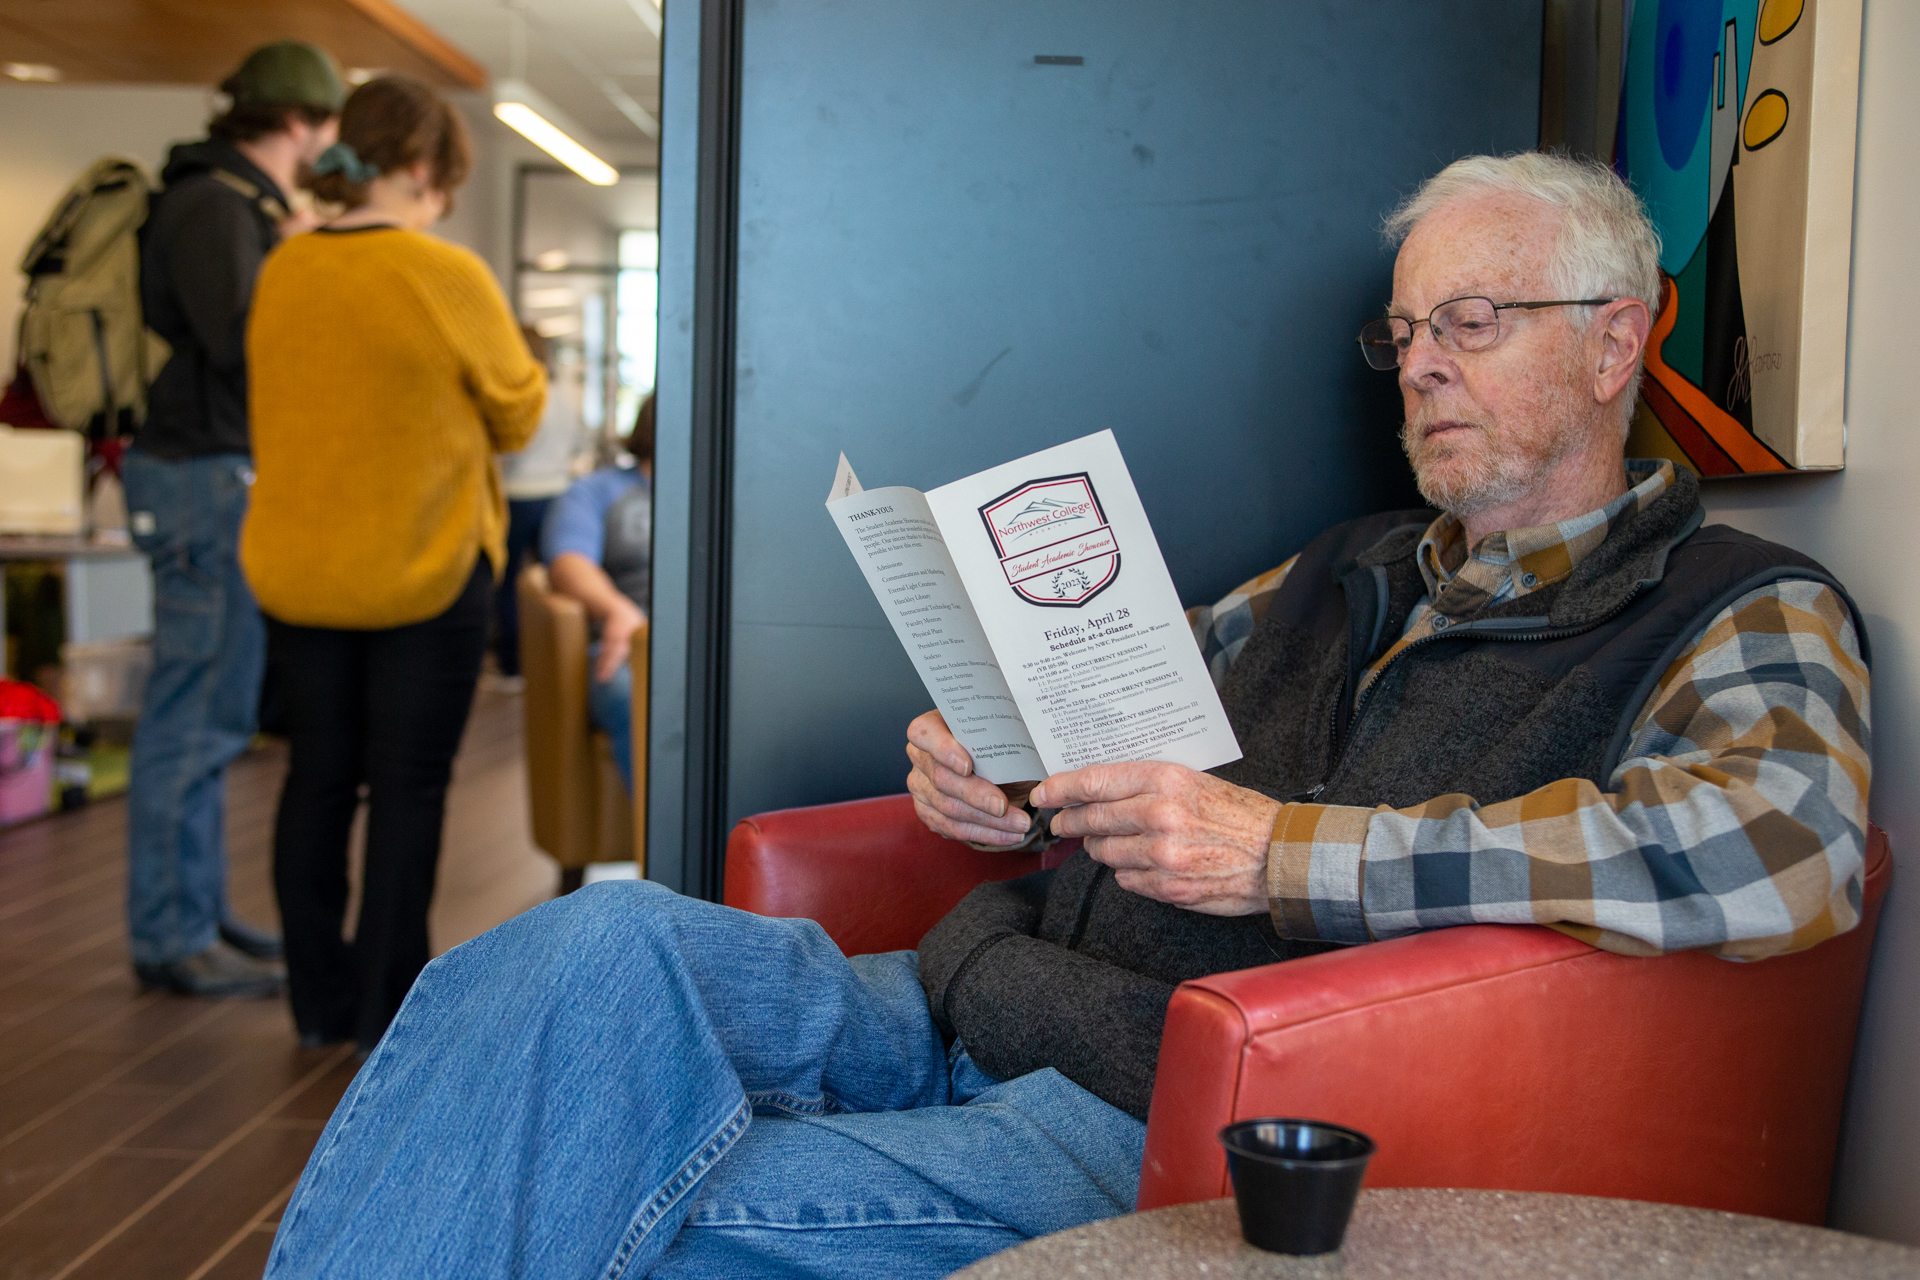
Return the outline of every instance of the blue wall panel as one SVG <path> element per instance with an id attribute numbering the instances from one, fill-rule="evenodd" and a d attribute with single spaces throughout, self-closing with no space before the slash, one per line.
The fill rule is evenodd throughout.
<path id="1" fill-rule="evenodd" d="M 930 703 L 821 506 L 842 448 L 866 483 L 929 486 L 1102 427 L 1115 430 L 1184 600 L 1205 602 L 1278 562 L 1335 519 L 1416 500 L 1397 444 L 1398 402 L 1391 378 L 1366 370 L 1352 336 L 1386 301 L 1391 260 L 1377 233 L 1381 212 L 1428 174 L 1461 153 L 1526 149 L 1537 133 L 1539 0 L 1393 0 L 1313 5 L 1272 0 L 968 0 L 747 0 L 743 47 L 728 807 L 732 815 L 901 789 L 903 726 Z M 1081 57 L 1081 65 L 1036 65 L 1035 55 Z"/>

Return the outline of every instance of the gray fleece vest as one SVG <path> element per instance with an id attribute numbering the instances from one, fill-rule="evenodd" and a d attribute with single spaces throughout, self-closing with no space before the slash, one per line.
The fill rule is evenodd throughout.
<path id="1" fill-rule="evenodd" d="M 1491 804 L 1573 776 L 1604 787 L 1628 740 L 1633 722 L 1668 666 L 1722 609 L 1756 587 L 1786 579 L 1811 579 L 1845 592 L 1815 561 L 1722 525 L 1701 529 L 1697 479 L 1682 469 L 1668 492 L 1618 526 L 1559 583 L 1483 611 L 1400 651 L 1358 700 L 1358 678 L 1400 635 L 1426 587 L 1414 557 L 1432 511 L 1390 512 L 1338 525 L 1307 546 L 1232 667 L 1221 696 L 1245 756 L 1214 773 L 1277 799 L 1402 807 L 1454 792 Z M 934 1011 L 955 1029 L 981 1067 L 999 1076 L 1050 1064 L 1116 1105 L 1144 1116 L 1166 1001 L 1180 981 L 1328 949 L 1281 938 L 1268 915 L 1222 919 L 1158 903 L 1119 889 L 1110 870 L 1077 853 L 1046 882 L 1032 936 L 1111 967 L 1095 982 L 1079 962 L 1048 974 L 1048 949 L 1019 949 L 1023 972 L 992 977 L 995 947 L 967 957 L 935 996 Z M 1085 1061 L 1028 1063 L 1016 1049 L 1033 1037 L 1019 1027 L 1033 1012 L 1008 994 L 1029 985 L 1069 979 L 1095 996 L 1080 1004 Z M 1057 1025 L 1063 1011 L 1049 1002 L 1046 1016 Z M 1064 1039 L 1049 1037 L 1056 1058 Z"/>

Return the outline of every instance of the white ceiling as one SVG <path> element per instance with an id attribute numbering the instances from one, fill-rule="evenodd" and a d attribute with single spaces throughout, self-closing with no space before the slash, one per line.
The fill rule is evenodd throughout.
<path id="1" fill-rule="evenodd" d="M 526 252 L 530 257 L 550 247 L 566 247 L 577 262 L 611 262 L 612 245 L 606 234 L 614 230 L 657 229 L 658 185 L 654 175 L 632 175 L 609 187 L 593 186 L 563 172 L 529 174 L 525 188 Z M 603 242 L 598 250 L 590 252 L 558 240 L 548 245 L 554 231 L 574 223 L 595 227 Z"/>
<path id="2" fill-rule="evenodd" d="M 616 104 L 612 94 L 623 94 L 655 120 L 658 115 L 660 50 L 659 13 L 652 0 L 525 0 L 519 5 L 526 27 L 526 79 L 592 137 L 580 139 L 591 148 L 604 150 L 608 160 L 647 160 L 656 154 L 653 142 Z M 400 0 L 404 7 L 481 65 L 497 80 L 511 76 L 511 14 L 502 0 Z"/>

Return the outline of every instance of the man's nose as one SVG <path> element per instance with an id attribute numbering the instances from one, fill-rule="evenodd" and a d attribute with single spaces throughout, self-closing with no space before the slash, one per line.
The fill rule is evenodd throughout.
<path id="1" fill-rule="evenodd" d="M 1399 366 L 1401 379 L 1411 387 L 1428 390 L 1444 385 L 1453 380 L 1457 371 L 1450 353 L 1434 338 L 1430 324 L 1422 322 L 1413 326 L 1410 343 L 1402 353 Z"/>

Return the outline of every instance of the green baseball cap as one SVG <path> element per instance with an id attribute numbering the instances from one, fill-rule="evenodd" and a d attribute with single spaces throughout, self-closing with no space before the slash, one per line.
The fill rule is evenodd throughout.
<path id="1" fill-rule="evenodd" d="M 253 103 L 281 106 L 314 106 L 339 111 L 348 93 L 331 55 L 312 44 L 285 39 L 255 49 L 220 87 L 238 104 Z"/>

